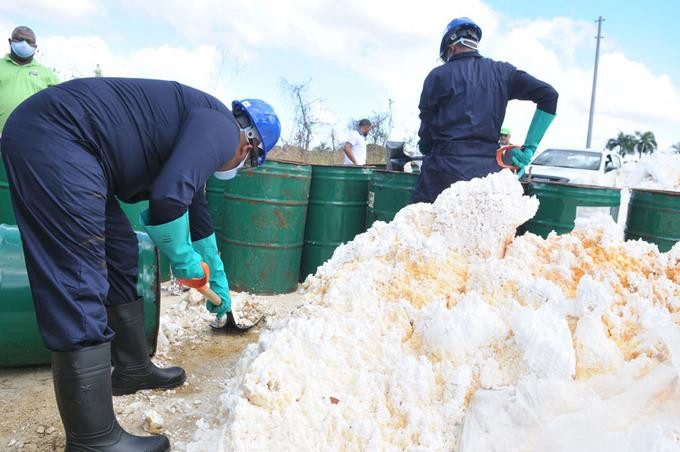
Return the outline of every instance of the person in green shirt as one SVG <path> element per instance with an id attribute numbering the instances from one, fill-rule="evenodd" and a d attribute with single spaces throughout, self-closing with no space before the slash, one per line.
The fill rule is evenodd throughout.
<path id="1" fill-rule="evenodd" d="M 10 51 L 0 62 L 0 132 L 1 132 L 10 114 L 19 104 L 32 95 L 45 88 L 59 83 L 58 77 L 53 71 L 38 63 L 33 59 L 37 47 L 35 34 L 29 27 L 19 26 L 14 29 L 9 39 Z"/>

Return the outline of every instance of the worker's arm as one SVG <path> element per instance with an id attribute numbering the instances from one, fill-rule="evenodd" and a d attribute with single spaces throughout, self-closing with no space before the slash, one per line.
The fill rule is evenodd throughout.
<path id="1" fill-rule="evenodd" d="M 202 235 L 213 233 L 202 192 L 205 184 L 214 171 L 229 160 L 239 143 L 239 130 L 234 118 L 217 111 L 205 108 L 198 108 L 190 111 L 184 120 L 170 156 L 151 186 L 149 201 L 149 209 L 144 216 L 145 229 L 162 252 L 169 257 L 173 270 L 178 278 L 187 279 L 204 277 L 203 271 L 200 265 L 201 257 L 192 247 L 191 234 L 196 240 L 203 239 Z M 190 214 L 199 225 L 191 232 L 189 224 L 190 207 L 196 199 L 196 204 Z"/>
<path id="2" fill-rule="evenodd" d="M 558 93 L 552 86 L 545 82 L 541 81 L 521 70 L 517 70 L 512 81 L 510 92 L 510 99 L 530 100 L 536 103 L 536 109 L 521 152 L 517 152 L 512 159 L 515 164 L 520 168 L 520 177 L 523 175 L 524 167 L 528 165 L 549 126 L 555 117 L 558 98 Z"/>
<path id="3" fill-rule="evenodd" d="M 535 103 L 539 109 L 549 114 L 555 115 L 558 99 L 558 92 L 549 84 L 538 79 L 523 71 L 517 69 L 512 80 L 510 90 L 510 99 L 529 100 Z"/>
<path id="4" fill-rule="evenodd" d="M 419 146 L 422 154 L 428 154 L 432 147 L 432 133 L 433 121 L 437 113 L 442 100 L 448 97 L 453 93 L 450 84 L 445 84 L 443 78 L 443 73 L 441 67 L 435 69 L 429 73 L 424 82 L 420 98 L 419 105 L 421 123 L 418 134 L 420 139 Z"/>
<path id="5" fill-rule="evenodd" d="M 353 145 L 351 143 L 347 142 L 343 145 L 343 150 L 348 159 L 355 165 L 359 165 L 358 164 L 352 150 L 353 149 Z"/>
<path id="6" fill-rule="evenodd" d="M 151 186 L 149 201 L 149 216 L 152 225 L 165 224 L 178 218 L 186 212 L 198 192 L 200 204 L 200 194 L 210 176 L 230 159 L 239 143 L 239 129 L 234 119 L 221 112 L 206 108 L 195 108 L 190 111 L 183 122 L 171 154 Z M 200 238 L 192 231 L 193 237 Z"/>

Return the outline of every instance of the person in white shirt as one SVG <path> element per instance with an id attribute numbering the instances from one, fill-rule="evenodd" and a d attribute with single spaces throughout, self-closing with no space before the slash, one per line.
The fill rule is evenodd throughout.
<path id="1" fill-rule="evenodd" d="M 352 131 L 348 139 L 344 144 L 343 149 L 345 154 L 344 159 L 344 165 L 366 165 L 366 141 L 365 139 L 371 128 L 371 122 L 367 119 L 363 119 L 358 122 L 358 127 Z"/>

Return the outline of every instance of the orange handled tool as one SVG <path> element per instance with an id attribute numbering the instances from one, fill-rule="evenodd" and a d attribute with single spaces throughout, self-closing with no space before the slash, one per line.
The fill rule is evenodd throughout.
<path id="1" fill-rule="evenodd" d="M 222 301 L 219 295 L 217 294 L 209 288 L 208 284 L 210 272 L 208 264 L 205 262 L 201 262 L 201 266 L 204 272 L 204 276 L 202 278 L 184 279 L 177 278 L 179 282 L 184 285 L 195 289 L 198 291 L 215 306 L 221 305 Z"/>
<path id="2" fill-rule="evenodd" d="M 515 165 L 510 163 L 506 163 L 505 157 L 506 152 L 513 149 L 521 149 L 521 146 L 517 145 L 507 145 L 499 148 L 496 152 L 496 160 L 498 164 L 501 168 L 508 168 L 515 172 L 520 169 Z"/>

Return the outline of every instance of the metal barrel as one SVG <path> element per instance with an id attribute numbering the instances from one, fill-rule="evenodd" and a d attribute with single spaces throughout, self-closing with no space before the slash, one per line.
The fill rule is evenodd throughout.
<path id="1" fill-rule="evenodd" d="M 680 192 L 643 189 L 632 189 L 629 204 L 625 232 L 625 240 L 632 240 L 642 239 L 648 242 L 656 244 L 661 252 L 668 252 L 680 239 Z"/>
<path id="2" fill-rule="evenodd" d="M 620 189 L 614 188 L 553 182 L 539 182 L 531 181 L 526 187 L 526 194 L 536 196 L 540 203 L 538 210 L 533 219 L 529 220 L 522 228 L 545 238 L 553 230 L 558 234 L 569 233 L 574 227 L 576 218 L 596 214 L 601 212 L 610 215 L 616 222 L 620 203 Z"/>
<path id="3" fill-rule="evenodd" d="M 19 232 L 17 226 L 1 224 L 0 229 L 0 367 L 19 366 L 50 363 L 50 352 L 44 346 L 38 327 Z M 138 293 L 144 300 L 144 320 L 148 351 L 152 356 L 155 352 L 159 325 L 160 307 L 160 283 L 158 275 L 158 253 L 150 238 L 145 233 L 137 233 L 139 248 L 139 269 L 137 285 Z"/>
<path id="4" fill-rule="evenodd" d="M 12 205 L 11 197 L 9 189 L 9 185 L 5 167 L 1 158 L 0 160 L 0 224 L 4 223 L 9 224 L 16 224 L 16 221 Z"/>
<path id="5" fill-rule="evenodd" d="M 130 223 L 135 231 L 143 232 L 140 216 L 141 212 L 148 209 L 148 201 L 142 201 L 135 203 L 126 203 L 119 200 L 122 209 L 126 215 Z M 168 259 L 164 254 L 160 254 L 160 277 L 161 281 L 166 281 L 170 279 L 170 268 Z"/>
<path id="6" fill-rule="evenodd" d="M 225 184 L 222 228 L 219 240 L 219 245 L 230 287 L 234 290 L 265 294 L 287 293 L 296 290 L 299 272 L 312 170 L 311 166 L 277 161 L 268 161 L 263 165 L 254 169 L 240 170 L 237 176 Z"/>
<path id="7" fill-rule="evenodd" d="M 349 166 L 327 166 L 313 165 L 308 214 L 305 228 L 304 241 L 300 274 L 300 281 L 304 280 L 308 275 L 316 272 L 317 268 L 330 258 L 335 250 L 340 244 L 350 241 L 358 234 L 366 231 L 366 213 L 368 201 L 368 185 L 372 172 L 369 168 Z"/>
<path id="8" fill-rule="evenodd" d="M 221 233 L 224 202 L 224 188 L 227 181 L 217 179 L 213 176 L 211 176 L 206 185 L 206 198 L 209 212 L 213 222 L 216 236 L 219 237 Z"/>
<path id="9" fill-rule="evenodd" d="M 410 198 L 418 179 L 418 174 L 393 171 L 379 170 L 374 170 L 372 174 L 368 187 L 368 193 L 366 223 L 367 228 L 371 226 L 375 221 L 383 221 L 387 222 L 391 221 L 399 210 L 408 205 Z"/>

